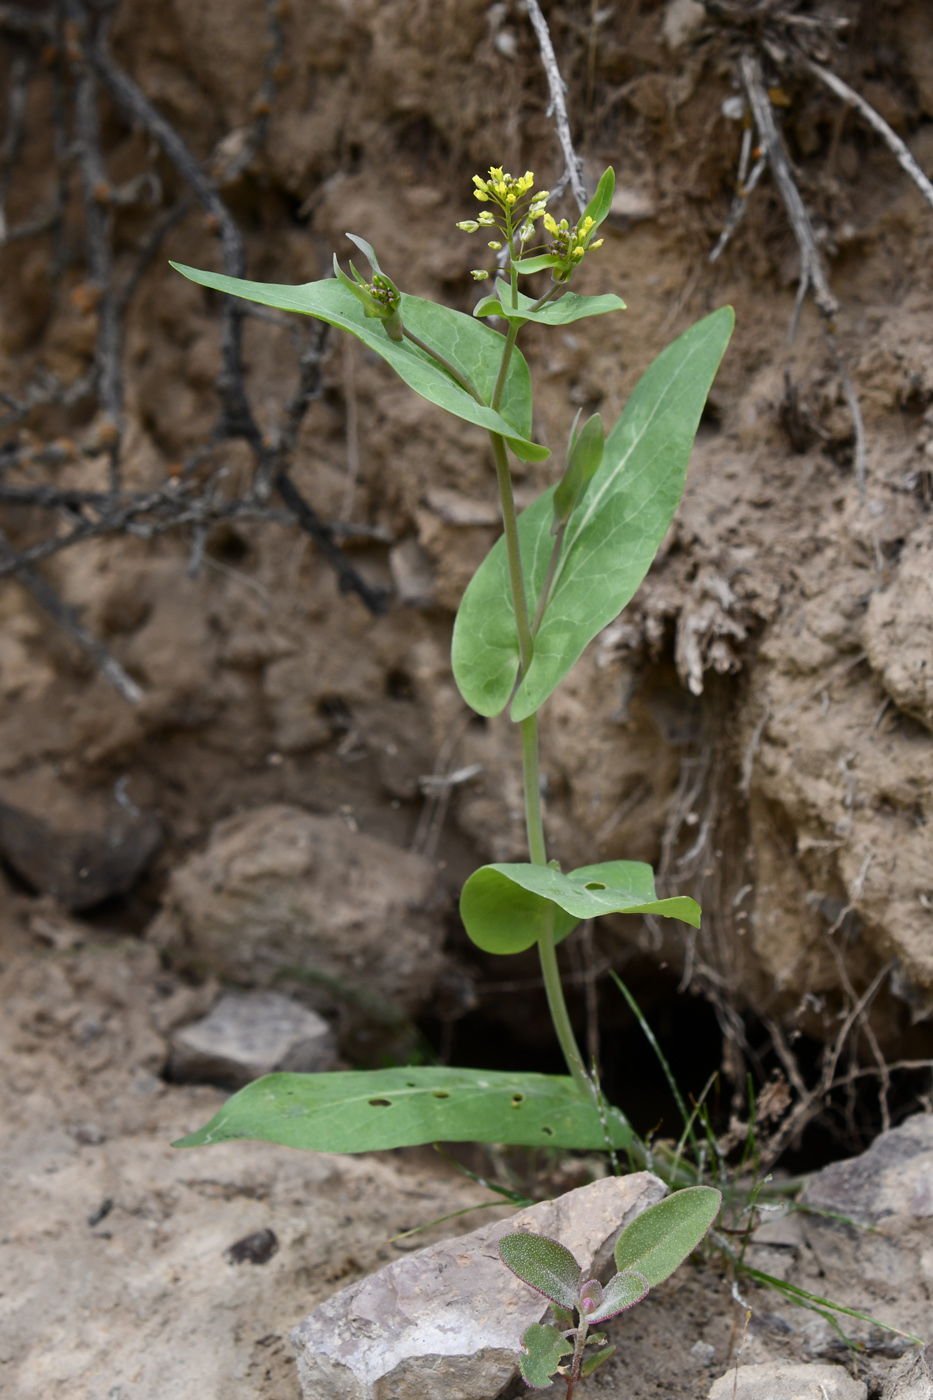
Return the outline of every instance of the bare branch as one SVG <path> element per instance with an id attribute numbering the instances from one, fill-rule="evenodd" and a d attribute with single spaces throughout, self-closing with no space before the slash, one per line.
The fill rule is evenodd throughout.
<path id="1" fill-rule="evenodd" d="M 565 100 L 565 88 L 557 62 L 547 22 L 537 0 L 526 0 L 526 7 L 536 35 L 550 95 L 550 108 L 554 115 L 557 132 L 565 162 L 565 172 L 578 207 L 581 213 L 588 201 L 583 172 L 583 163 L 574 150 Z"/>
<path id="2" fill-rule="evenodd" d="M 805 69 L 819 79 L 844 102 L 855 109 L 886 143 L 903 169 L 915 183 L 927 201 L 933 207 L 933 184 L 920 167 L 906 145 L 873 106 L 833 72 L 811 59 L 802 56 L 799 61 Z"/>

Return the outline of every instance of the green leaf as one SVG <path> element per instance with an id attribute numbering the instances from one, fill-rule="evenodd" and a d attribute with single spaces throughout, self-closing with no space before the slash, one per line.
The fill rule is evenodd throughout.
<path id="1" fill-rule="evenodd" d="M 601 416 L 596 412 L 589 418 L 580 432 L 576 433 L 576 422 L 568 457 L 568 464 L 563 477 L 556 487 L 553 499 L 553 534 L 566 521 L 601 463 L 604 450 L 604 432 Z"/>
<path id="2" fill-rule="evenodd" d="M 572 1353 L 573 1348 L 556 1328 L 540 1324 L 532 1324 L 525 1332 L 522 1339 L 525 1350 L 520 1359 L 520 1366 L 523 1378 L 530 1387 L 541 1389 L 550 1387 L 552 1377 L 558 1370 L 563 1357 Z"/>
<path id="3" fill-rule="evenodd" d="M 556 1241 L 532 1233 L 520 1232 L 506 1235 L 500 1239 L 498 1247 L 500 1256 L 507 1267 L 528 1285 L 560 1307 L 569 1310 L 577 1305 L 582 1269 L 572 1253 Z"/>
<path id="4" fill-rule="evenodd" d="M 610 212 L 614 190 L 615 178 L 613 169 L 609 167 L 604 173 L 592 198 L 581 215 L 581 223 L 586 217 L 591 217 L 597 227 L 603 222 Z"/>
<path id="5" fill-rule="evenodd" d="M 369 1071 L 344 1071 L 316 1074 L 276 1073 L 254 1081 L 230 1098 L 206 1126 L 174 1143 L 178 1147 L 193 1147 L 240 1139 L 253 1139 L 318 1151 L 355 1153 L 442 1141 L 467 1141 L 594 1150 L 605 1149 L 607 1139 L 595 1106 L 582 1100 L 570 1076 L 420 1066 Z M 606 1118 L 613 1145 L 623 1148 L 633 1140 L 630 1128 L 619 1111 L 610 1107 Z"/>
<path id="6" fill-rule="evenodd" d="M 478 403 L 427 354 L 408 340 L 392 341 L 379 322 L 367 318 L 353 293 L 334 278 L 296 286 L 245 281 L 172 263 L 173 267 L 194 282 L 259 303 L 312 316 L 351 333 L 392 366 L 399 376 L 422 397 L 464 420 L 505 436 L 513 450 L 522 460 L 535 461 L 549 457 L 549 450 L 531 441 L 531 384 L 527 364 L 517 350 L 513 353 L 500 413 Z M 502 336 L 467 315 L 429 301 L 402 294 L 400 311 L 404 324 L 428 344 L 434 346 L 468 379 L 488 402 L 492 397 L 502 353 Z"/>
<path id="7" fill-rule="evenodd" d="M 473 317 L 496 315 L 521 322 L 529 321 L 540 324 L 555 326 L 566 325 L 584 318 L 627 308 L 622 298 L 610 293 L 590 296 L 578 294 L 568 291 L 543 306 L 540 310 L 534 311 L 536 299 L 517 292 L 517 306 L 513 308 L 511 304 L 511 292 L 508 283 L 498 282 L 497 287 L 498 295 L 485 298 L 474 308 Z"/>
<path id="8" fill-rule="evenodd" d="M 556 266 L 560 261 L 554 254 L 542 254 L 529 258 L 517 260 L 512 264 L 519 273 L 529 274 Z"/>
<path id="9" fill-rule="evenodd" d="M 607 441 L 601 466 L 569 522 L 548 606 L 535 641 L 534 658 L 512 704 L 511 717 L 518 722 L 537 710 L 599 631 L 615 618 L 639 587 L 668 529 L 682 493 L 690 451 L 706 396 L 735 321 L 731 308 L 725 307 L 696 324 L 663 352 L 641 378 Z M 519 668 L 519 649 L 512 610 L 505 540 L 499 539 L 465 591 L 455 625 L 452 656 L 455 679 L 465 701 L 481 715 L 500 714 L 512 695 Z M 546 576 L 551 553 L 552 487 L 523 512 L 517 523 L 531 611 Z"/>
<path id="10" fill-rule="evenodd" d="M 544 932 L 548 919 L 553 917 L 556 942 L 566 936 L 579 921 L 610 913 L 654 914 L 681 919 L 695 927 L 700 927 L 700 908 L 693 899 L 683 896 L 657 900 L 651 866 L 643 862 L 613 861 L 584 867 L 566 874 L 547 866 L 527 864 L 499 864 L 483 866 L 472 874 L 463 887 L 460 904 L 461 917 L 470 939 L 485 952 L 507 954 L 520 952 L 534 945 Z"/>
<path id="11" fill-rule="evenodd" d="M 595 1323 L 604 1321 L 633 1306 L 644 1298 L 649 1290 L 648 1279 L 641 1273 L 630 1270 L 626 1270 L 613 1276 L 606 1285 L 597 1308 L 586 1316 L 589 1323 Z"/>
<path id="12" fill-rule="evenodd" d="M 612 1344 L 597 1353 L 588 1356 L 583 1362 L 580 1375 L 585 1378 L 591 1375 L 597 1368 L 610 1359 L 616 1350 L 616 1346 Z"/>
<path id="13" fill-rule="evenodd" d="M 700 1243 L 718 1214 L 722 1199 L 720 1191 L 704 1186 L 696 1186 L 674 1193 L 641 1213 L 620 1235 L 615 1251 L 616 1266 L 621 1270 L 635 1270 L 647 1279 L 649 1286 L 653 1287 L 667 1278 Z"/>

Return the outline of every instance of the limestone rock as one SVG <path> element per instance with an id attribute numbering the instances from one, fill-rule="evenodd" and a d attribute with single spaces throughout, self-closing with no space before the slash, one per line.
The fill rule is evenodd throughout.
<path id="1" fill-rule="evenodd" d="M 918 1113 L 896 1128 L 881 1134 L 867 1151 L 857 1157 L 832 1163 L 811 1178 L 800 1199 L 804 1204 L 834 1211 L 866 1223 L 873 1223 L 887 1216 L 925 1217 L 933 1214 L 933 1115 Z"/>
<path id="2" fill-rule="evenodd" d="M 228 994 L 222 997 L 206 1017 L 176 1030 L 172 1038 L 170 1073 L 178 1081 L 215 1083 L 237 1088 L 273 1071 L 317 1072 L 333 1069 L 336 1059 L 336 1046 L 330 1026 L 322 1017 L 285 996 L 272 992 L 254 992 L 242 995 Z"/>
<path id="3" fill-rule="evenodd" d="M 269 985 L 278 969 L 297 966 L 350 988 L 366 990 L 408 1011 L 425 1000 L 444 964 L 439 914 L 443 906 L 432 865 L 427 859 L 351 829 L 340 819 L 315 815 L 294 807 L 274 804 L 233 816 L 215 826 L 206 849 L 176 870 L 170 879 L 165 908 L 150 928 L 149 937 L 178 961 L 201 967 L 236 982 Z"/>
<path id="4" fill-rule="evenodd" d="M 624 1177 L 609 1177 L 527 1209 L 507 1219 L 408 1255 L 338 1293 L 319 1307 L 294 1329 L 292 1338 L 298 1352 L 298 1373 L 306 1400 L 476 1400 L 476 1396 L 496 1397 L 517 1374 L 522 1332 L 547 1316 L 550 1304 L 502 1266 L 495 1246 L 503 1235 L 522 1228 L 557 1239 L 571 1250 L 586 1270 L 598 1275 L 610 1262 L 615 1241 L 623 1225 L 666 1194 L 662 1181 L 647 1172 Z"/>
<path id="5" fill-rule="evenodd" d="M 887 1376 L 881 1395 L 881 1400 L 933 1400 L 933 1348 L 926 1346 L 912 1351 L 901 1359 Z"/>
<path id="6" fill-rule="evenodd" d="M 853 1380 L 841 1366 L 830 1364 L 791 1364 L 780 1362 L 768 1363 L 732 1368 L 714 1383 L 709 1393 L 709 1400 L 867 1400 L 867 1389 L 864 1383 Z"/>

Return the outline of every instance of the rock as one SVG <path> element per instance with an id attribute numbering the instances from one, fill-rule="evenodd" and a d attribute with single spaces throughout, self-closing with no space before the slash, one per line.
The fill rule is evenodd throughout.
<path id="1" fill-rule="evenodd" d="M 867 1387 L 863 1382 L 853 1380 L 841 1366 L 830 1364 L 792 1364 L 780 1362 L 768 1363 L 732 1368 L 714 1383 L 709 1393 L 709 1400 L 867 1400 Z"/>
<path id="2" fill-rule="evenodd" d="M 393 1263 L 335 1295 L 309 1315 L 291 1334 L 298 1353 L 298 1373 L 306 1400 L 441 1400 L 475 1400 L 477 1396 L 494 1397 L 517 1375 L 522 1332 L 548 1314 L 550 1303 L 511 1274 L 500 1262 L 495 1244 L 502 1235 L 523 1228 L 557 1239 L 573 1252 L 586 1271 L 598 1275 L 609 1262 L 620 1228 L 666 1193 L 662 1181 L 647 1172 L 606 1178 L 466 1235 L 439 1243 Z"/>
<path id="3" fill-rule="evenodd" d="M 120 805 L 118 800 L 97 802 L 58 790 L 50 803 L 40 779 L 28 807 L 0 800 L 0 854 L 23 880 L 36 891 L 53 897 L 67 910 L 80 911 L 130 891 L 162 845 L 162 828 L 153 815 Z M 5 784 L 5 797 L 11 785 Z"/>
<path id="4" fill-rule="evenodd" d="M 665 13 L 662 28 L 663 37 L 669 49 L 675 51 L 683 47 L 694 39 L 707 20 L 706 10 L 698 0 L 669 0 Z"/>
<path id="5" fill-rule="evenodd" d="M 255 992 L 242 995 L 226 994 L 205 1018 L 176 1030 L 171 1040 L 170 1073 L 175 1080 L 238 1087 L 273 1071 L 313 1072 L 333 1069 L 336 1059 L 336 1046 L 330 1026 L 320 1015 L 275 992 Z"/>
<path id="6" fill-rule="evenodd" d="M 912 715 L 929 729 L 933 729 L 933 566 L 933 544 L 927 530 L 916 534 L 905 544 L 890 586 L 871 595 L 864 626 L 865 648 L 871 665 L 887 692 L 899 708 Z"/>
<path id="7" fill-rule="evenodd" d="M 933 1400 L 933 1366 L 931 1366 L 933 1348 L 928 1346 L 911 1351 L 897 1363 L 887 1377 L 881 1395 L 881 1400 Z"/>
<path id="8" fill-rule="evenodd" d="M 865 1223 L 874 1223 L 886 1216 L 911 1216 L 918 1218 L 933 1215 L 933 1115 L 918 1113 L 896 1128 L 881 1134 L 867 1151 L 857 1157 L 830 1164 L 812 1177 L 801 1196 L 803 1204 L 834 1211 Z"/>
<path id="9" fill-rule="evenodd" d="M 150 927 L 149 938 L 178 962 L 206 969 L 235 982 L 269 985 L 280 968 L 299 967 L 338 987 L 366 991 L 407 1010 L 424 1002 L 444 964 L 440 915 L 443 906 L 433 865 L 427 859 L 353 830 L 340 818 L 316 816 L 295 807 L 275 804 L 239 814 L 216 825 L 205 849 L 172 873 L 164 909 Z"/>

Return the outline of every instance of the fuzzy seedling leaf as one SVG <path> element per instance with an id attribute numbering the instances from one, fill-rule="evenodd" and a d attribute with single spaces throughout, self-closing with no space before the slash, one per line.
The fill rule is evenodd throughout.
<path id="1" fill-rule="evenodd" d="M 616 1346 L 613 1344 L 596 1353 L 589 1356 L 583 1361 L 581 1369 L 581 1376 L 585 1378 L 591 1375 L 600 1366 L 610 1359 L 616 1350 Z"/>
<path id="2" fill-rule="evenodd" d="M 506 1266 L 528 1285 L 560 1307 L 569 1310 L 577 1305 L 582 1269 L 572 1253 L 556 1241 L 531 1233 L 520 1232 L 506 1235 L 499 1242 L 499 1254 Z"/>
<path id="3" fill-rule="evenodd" d="M 354 292 L 335 277 L 296 286 L 248 281 L 172 263 L 176 270 L 195 283 L 265 305 L 309 315 L 353 334 L 382 359 L 420 396 L 464 420 L 503 436 L 518 456 L 527 461 L 544 460 L 550 451 L 530 440 L 532 403 L 530 375 L 526 361 L 517 349 L 513 352 L 499 413 L 478 402 L 428 354 L 408 340 L 392 341 L 380 322 L 367 317 Z M 502 355 L 502 336 L 464 313 L 402 293 L 399 309 L 403 324 L 427 344 L 433 346 L 470 381 L 488 404 L 492 399 Z"/>
<path id="4" fill-rule="evenodd" d="M 528 1327 L 522 1337 L 524 1351 L 520 1359 L 521 1372 L 527 1384 L 533 1388 L 544 1389 L 550 1386 L 552 1377 L 559 1369 L 562 1358 L 573 1352 L 573 1348 L 555 1327 L 536 1323 Z"/>
<path id="5" fill-rule="evenodd" d="M 537 943 L 552 919 L 555 939 L 561 940 L 582 920 L 610 913 L 653 914 L 681 919 L 695 927 L 700 927 L 700 908 L 692 898 L 680 896 L 659 900 L 656 895 L 652 868 L 644 862 L 612 861 L 584 867 L 567 874 L 553 868 L 527 864 L 500 864 L 483 866 L 469 877 L 461 893 L 460 914 L 470 939 L 484 951 L 503 955 L 521 952 Z"/>
<path id="6" fill-rule="evenodd" d="M 326 1152 L 355 1153 L 442 1141 L 500 1142 L 523 1146 L 604 1149 L 606 1134 L 595 1104 L 584 1102 L 570 1076 L 417 1066 L 369 1071 L 340 1071 L 316 1074 L 276 1073 L 256 1080 L 230 1098 L 207 1125 L 174 1143 L 178 1147 L 193 1147 L 239 1139 L 252 1139 Z M 631 1128 L 618 1110 L 608 1109 L 605 1117 L 614 1146 L 623 1148 L 632 1143 Z"/>
<path id="7" fill-rule="evenodd" d="M 606 1285 L 595 1309 L 587 1314 L 587 1320 L 592 1323 L 602 1322 L 633 1306 L 644 1298 L 649 1289 L 648 1279 L 641 1273 L 630 1270 L 626 1270 L 613 1276 Z"/>
<path id="8" fill-rule="evenodd" d="M 638 589 L 671 523 L 682 492 L 693 441 L 705 400 L 734 325 L 733 311 L 726 306 L 694 325 L 658 356 L 636 385 L 618 422 L 608 436 L 601 465 L 569 521 L 546 612 L 535 640 L 533 660 L 512 701 L 511 718 L 518 722 L 536 711 L 574 664 L 590 640 L 616 617 Z M 519 647 L 512 608 L 505 538 L 496 542 L 465 591 L 454 629 L 452 661 L 456 682 L 466 703 L 483 716 L 499 715 L 512 697 L 519 669 Z M 523 512 L 518 520 L 520 549 L 532 615 L 548 572 L 552 551 L 553 487 Z"/>
<path id="9" fill-rule="evenodd" d="M 719 1190 L 704 1186 L 696 1186 L 675 1193 L 642 1212 L 620 1235 L 615 1251 L 616 1264 L 620 1271 L 634 1270 L 645 1277 L 649 1286 L 653 1287 L 667 1278 L 700 1243 L 718 1214 L 722 1198 Z"/>

